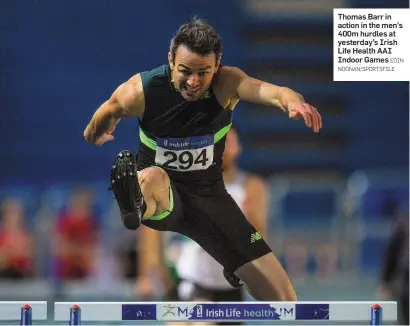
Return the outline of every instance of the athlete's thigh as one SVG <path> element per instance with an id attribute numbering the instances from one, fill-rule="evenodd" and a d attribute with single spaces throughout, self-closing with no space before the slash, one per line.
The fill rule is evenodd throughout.
<path id="1" fill-rule="evenodd" d="M 194 198 L 184 201 L 184 209 L 183 228 L 182 232 L 200 245 L 229 272 L 233 272 L 239 267 L 250 261 L 258 258 L 271 251 L 266 242 L 262 239 L 253 226 L 249 223 L 236 203 L 229 194 L 221 192 L 216 196 L 197 196 L 190 194 L 182 196 L 187 198 L 192 197 Z"/>
<path id="2" fill-rule="evenodd" d="M 253 226 L 248 221 L 242 211 L 232 197 L 228 194 L 218 197 L 219 215 L 217 216 L 213 215 L 215 224 L 221 229 L 224 230 L 224 233 L 230 243 L 234 245 L 238 255 L 241 259 L 237 259 L 230 269 L 226 268 L 227 271 L 232 272 L 241 266 L 248 262 L 258 258 L 272 251 L 271 250 L 265 241 Z"/>

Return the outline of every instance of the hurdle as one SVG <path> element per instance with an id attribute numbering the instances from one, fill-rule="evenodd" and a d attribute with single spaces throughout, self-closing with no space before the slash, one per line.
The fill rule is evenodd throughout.
<path id="1" fill-rule="evenodd" d="M 329 322 L 366 323 L 375 326 L 386 324 L 394 324 L 397 320 L 397 302 L 391 301 L 378 302 L 364 301 L 340 301 L 320 302 L 313 301 L 309 302 L 225 302 L 221 303 L 199 302 L 75 302 L 55 302 L 54 309 L 54 322 L 69 322 L 69 325 L 79 325 L 83 322 L 106 322 L 115 323 L 128 321 L 149 321 L 170 322 L 174 321 L 197 322 L 201 321 L 214 322 L 228 322 L 239 321 L 243 322 L 264 321 L 285 321 L 289 324 L 310 325 L 315 321 Z"/>
<path id="2" fill-rule="evenodd" d="M 33 321 L 47 321 L 47 301 L 28 301 L 24 302 L 18 301 L 0 301 L 0 321 L 20 321 L 20 325 L 32 325 Z"/>

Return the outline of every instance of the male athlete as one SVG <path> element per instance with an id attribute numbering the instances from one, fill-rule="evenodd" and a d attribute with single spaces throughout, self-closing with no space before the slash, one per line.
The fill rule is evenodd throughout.
<path id="1" fill-rule="evenodd" d="M 303 118 L 307 126 L 317 133 L 321 127 L 321 116 L 315 108 L 305 102 L 302 95 L 286 87 L 281 87 L 251 78 L 236 67 L 220 67 L 222 48 L 221 38 L 212 27 L 200 20 L 195 20 L 181 26 L 172 39 L 168 59 L 168 64 L 137 74 L 117 88 L 109 99 L 98 108 L 84 132 L 84 138 L 96 147 L 114 139 L 113 132 L 121 118 L 138 117 L 141 143 L 136 159 L 130 151 L 123 151 L 119 153 L 111 169 L 111 187 L 119 206 L 123 223 L 128 229 L 135 230 L 141 223 L 156 230 L 177 232 L 194 240 L 224 267 L 224 275 L 233 286 L 238 287 L 245 283 L 256 300 L 267 301 L 297 301 L 297 296 L 289 278 L 270 248 L 262 238 L 253 241 L 256 230 L 246 219 L 239 207 L 225 189 L 222 174 L 222 154 L 224 150 L 226 135 L 231 125 L 233 109 L 239 100 L 279 107 L 293 119 Z"/>
<path id="2" fill-rule="evenodd" d="M 155 287 L 153 281 L 158 278 L 166 291 L 166 301 L 243 301 L 244 293 L 241 288 L 233 288 L 227 281 L 223 275 L 223 267 L 195 242 L 188 238 L 184 237 L 179 246 L 179 254 L 177 258 L 171 256 L 176 255 L 172 252 L 173 244 L 170 249 L 165 238 L 169 234 L 144 227 L 140 230 L 139 239 L 144 245 L 140 250 L 138 289 L 144 297 L 151 297 L 155 295 Z M 238 205 L 250 223 L 254 226 L 257 231 L 253 236 L 253 241 L 257 241 L 260 236 L 266 234 L 268 196 L 267 187 L 264 181 L 255 175 L 246 173 L 238 168 L 236 160 L 241 151 L 241 147 L 236 129 L 232 127 L 226 137 L 226 143 L 223 155 L 223 177 L 226 189 Z"/>

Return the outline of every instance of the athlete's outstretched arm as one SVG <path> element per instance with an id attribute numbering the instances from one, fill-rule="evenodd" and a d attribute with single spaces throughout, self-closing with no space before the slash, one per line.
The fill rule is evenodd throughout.
<path id="1" fill-rule="evenodd" d="M 119 122 L 121 118 L 130 117 L 142 116 L 144 108 L 144 94 L 140 75 L 135 75 L 129 80 L 118 87 L 107 101 L 104 102 L 97 110 L 94 114 L 90 122 L 87 126 L 84 132 L 84 136 L 87 142 L 96 146 L 100 146 L 106 142 L 114 139 L 112 134 L 116 126 Z"/>
<path id="2" fill-rule="evenodd" d="M 246 101 L 259 104 L 278 107 L 288 114 L 290 119 L 299 119 L 303 118 L 308 128 L 312 128 L 314 132 L 318 132 L 322 126 L 322 120 L 320 115 L 316 108 L 306 103 L 302 95 L 289 88 L 279 86 L 262 81 L 251 77 L 238 68 L 232 67 L 224 67 L 219 70 L 224 84 L 230 87 L 229 92 L 232 97 Z"/>

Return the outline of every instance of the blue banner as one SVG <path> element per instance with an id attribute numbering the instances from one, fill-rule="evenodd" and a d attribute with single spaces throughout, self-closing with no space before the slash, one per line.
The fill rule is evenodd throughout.
<path id="1" fill-rule="evenodd" d="M 122 320 L 125 321 L 150 320 L 154 321 L 157 320 L 156 312 L 157 304 L 122 304 Z"/>
<path id="2" fill-rule="evenodd" d="M 295 320 L 295 304 L 291 303 L 280 303 L 276 304 L 260 303 L 206 303 L 202 304 L 188 303 L 171 303 L 158 306 L 157 315 L 159 320 L 168 321 L 181 321 L 185 320 L 208 321 L 244 321 Z"/>
<path id="3" fill-rule="evenodd" d="M 329 320 L 329 304 L 327 304 L 317 303 L 319 304 L 311 303 L 307 304 L 296 304 L 296 320 Z"/>

